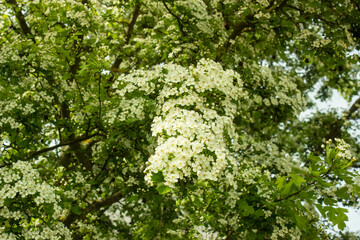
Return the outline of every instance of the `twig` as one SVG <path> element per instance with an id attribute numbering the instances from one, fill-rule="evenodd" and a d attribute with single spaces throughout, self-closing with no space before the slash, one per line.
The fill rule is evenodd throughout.
<path id="1" fill-rule="evenodd" d="M 281 198 L 274 201 L 275 202 L 277 202 L 288 199 L 291 197 L 296 195 L 300 193 L 310 186 L 315 185 L 316 183 L 316 181 L 311 181 L 313 182 L 309 182 L 303 187 L 297 191 L 289 195 L 284 198 Z M 330 174 L 333 169 L 335 165 L 333 164 L 332 164 L 325 173 L 321 174 L 320 177 L 329 177 L 328 175 Z"/>
<path id="2" fill-rule="evenodd" d="M 162 1 L 163 4 L 169 13 L 177 20 L 180 31 L 183 37 L 184 36 L 186 35 L 183 29 L 182 21 L 179 16 L 178 16 L 171 11 L 166 4 L 165 1 Z"/>
<path id="3" fill-rule="evenodd" d="M 101 75 L 99 76 L 98 85 L 98 93 L 99 91 L 98 95 L 99 94 L 98 98 L 99 104 L 99 121 L 101 124 L 101 117 L 102 111 L 101 107 L 102 108 L 101 93 Z"/>
<path id="4" fill-rule="evenodd" d="M 30 159 L 42 154 L 53 150 L 60 147 L 70 145 L 72 144 L 81 142 L 85 140 L 90 139 L 96 136 L 104 136 L 104 135 L 99 133 L 95 133 L 93 134 L 85 137 L 81 137 L 76 139 L 72 141 L 63 142 L 61 143 L 48 148 L 43 149 L 38 151 L 36 151 L 30 154 L 28 158 Z"/>
<path id="5" fill-rule="evenodd" d="M 220 49 L 219 53 L 216 57 L 215 59 L 216 61 L 220 61 L 221 57 L 226 53 L 231 45 L 231 40 L 233 40 L 242 33 L 243 33 L 245 29 L 252 28 L 254 27 L 256 23 L 254 22 L 253 22 L 255 14 L 253 13 L 246 16 L 245 19 L 236 26 L 235 27 L 233 31 L 230 35 L 227 40 L 224 44 Z M 289 0 L 283 0 L 280 4 L 276 5 L 270 5 L 266 8 L 266 12 L 270 13 L 271 12 L 281 8 L 284 7 Z"/>
<path id="6" fill-rule="evenodd" d="M 274 202 L 278 202 L 289 199 L 289 198 L 298 194 L 305 190 L 306 188 L 315 184 L 317 182 L 309 182 L 307 185 L 295 192 L 283 198 L 280 198 L 274 201 Z"/>

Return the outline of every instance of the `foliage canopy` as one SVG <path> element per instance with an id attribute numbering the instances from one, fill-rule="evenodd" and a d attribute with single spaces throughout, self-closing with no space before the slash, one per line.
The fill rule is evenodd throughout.
<path id="1" fill-rule="evenodd" d="M 320 85 L 317 98 L 323 100 L 329 99 L 334 88 L 349 101 L 360 93 L 358 56 L 353 52 L 360 49 L 360 2 L 356 0 L 309 1 L 305 0 L 154 0 L 3 0 L 0 6 L 0 207 L 0 239 L 289 239 L 320 239 L 329 238 L 324 221 L 343 230 L 347 219 L 345 206 L 357 206 L 360 189 L 356 158 L 360 151 L 356 136 L 350 132 L 358 126 L 360 98 L 345 112 L 317 112 L 307 118 L 299 118 L 300 113 L 314 105 L 308 94 Z"/>

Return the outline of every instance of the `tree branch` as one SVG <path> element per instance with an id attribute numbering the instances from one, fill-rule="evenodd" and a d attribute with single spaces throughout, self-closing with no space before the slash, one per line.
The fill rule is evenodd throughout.
<path id="1" fill-rule="evenodd" d="M 243 21 L 238 24 L 234 29 L 230 35 L 227 40 L 221 48 L 218 55 L 216 57 L 215 61 L 219 61 L 223 54 L 227 52 L 231 44 L 231 40 L 233 40 L 242 33 L 243 33 L 245 29 L 252 28 L 254 27 L 256 23 L 254 22 L 253 22 L 255 14 L 254 13 L 247 15 L 243 20 Z M 283 7 L 289 0 L 283 0 L 280 4 L 276 5 L 271 5 L 267 7 L 266 12 L 270 13 L 271 12 Z"/>
<path id="2" fill-rule="evenodd" d="M 78 215 L 72 212 L 63 220 L 63 223 L 69 228 L 73 222 L 74 222 L 79 219 L 84 219 L 88 213 L 94 212 L 98 210 L 103 207 L 108 207 L 112 205 L 113 203 L 117 202 L 124 197 L 121 190 L 116 192 L 107 198 L 99 200 L 96 200 L 88 205 L 82 212 L 80 215 Z"/>
<path id="3" fill-rule="evenodd" d="M 358 10 L 359 12 L 360 10 L 360 6 L 357 2 L 356 4 L 356 1 L 352 0 L 350 0 L 353 5 L 355 5 Z"/>
<path id="4" fill-rule="evenodd" d="M 64 127 L 66 128 L 66 132 L 70 133 L 66 138 L 66 142 L 74 142 L 71 144 L 69 144 L 70 150 L 72 150 L 79 161 L 86 169 L 86 170 L 90 171 L 92 169 L 92 165 L 90 159 L 86 155 L 79 142 L 76 141 L 75 133 L 68 127 Z M 69 105 L 65 102 L 61 104 L 61 118 L 64 120 L 69 120 L 70 118 L 70 112 Z M 66 155 L 64 155 L 60 158 L 63 162 L 65 165 L 71 162 L 71 154 L 66 153 L 62 153 Z"/>
<path id="5" fill-rule="evenodd" d="M 346 121 L 358 119 L 354 113 L 356 113 L 360 108 L 360 98 L 358 98 L 347 111 L 345 111 L 342 117 L 338 118 L 337 119 L 337 120 L 332 123 L 327 125 L 326 127 L 330 130 L 329 134 L 326 135 L 325 138 L 328 139 L 342 138 L 342 133 L 341 129 Z M 314 154 L 320 154 L 323 150 L 320 145 L 319 145 L 314 148 Z"/>
<path id="6" fill-rule="evenodd" d="M 90 139 L 96 136 L 106 136 L 104 135 L 99 133 L 95 133 L 88 136 L 83 136 L 78 138 L 73 141 L 62 142 L 62 143 L 55 145 L 51 147 L 39 150 L 34 152 L 30 154 L 28 158 L 30 159 L 47 152 L 51 151 L 55 149 L 63 146 L 67 146 L 72 144 L 82 142 L 82 141 Z"/>
<path id="7" fill-rule="evenodd" d="M 128 29 L 126 35 L 126 39 L 125 44 L 127 44 L 129 43 L 132 36 L 133 30 L 138 17 L 140 13 L 140 7 L 141 7 L 140 3 L 137 2 L 133 11 L 132 18 L 129 24 Z M 117 71 L 122 61 L 121 55 L 120 55 L 118 56 L 117 56 L 111 68 L 112 71 Z M 113 76 L 111 79 L 112 82 L 113 78 Z"/>
<path id="8" fill-rule="evenodd" d="M 297 191 L 283 198 L 280 198 L 274 201 L 274 202 L 278 202 L 289 199 L 290 198 L 293 196 L 297 195 L 303 191 L 308 187 L 313 185 L 317 182 L 312 182 L 310 183 L 309 183 L 305 186 Z"/>
<path id="9" fill-rule="evenodd" d="M 126 35 L 126 39 L 125 44 L 127 44 L 130 42 L 135 24 L 140 13 L 140 9 L 141 5 L 139 2 L 136 2 L 135 7 L 133 11 L 132 18 L 128 26 L 128 29 Z M 123 59 L 120 53 L 115 59 L 115 60 L 112 65 L 110 70 L 112 75 L 111 76 L 107 81 L 107 82 L 110 86 L 114 81 L 115 75 L 119 72 L 119 68 L 121 63 Z M 109 86 L 105 86 L 105 89 L 107 90 L 109 97 L 111 92 L 111 87 Z"/>
<path id="10" fill-rule="evenodd" d="M 13 11 L 14 11 L 16 15 L 16 19 L 17 19 L 20 25 L 20 27 L 22 31 L 25 36 L 30 35 L 32 35 L 31 30 L 26 21 L 25 18 L 24 14 L 23 14 L 21 9 L 18 5 L 16 1 L 17 0 L 7 0 L 5 1 L 13 6 Z M 33 38 L 31 38 L 34 43 L 35 43 L 35 39 Z"/>
<path id="11" fill-rule="evenodd" d="M 135 7 L 133 13 L 132 18 L 129 24 L 127 33 L 126 38 L 126 43 L 127 45 L 130 41 L 133 31 L 135 24 L 140 13 L 140 7 L 141 5 L 137 2 L 135 5 Z"/>
<path id="12" fill-rule="evenodd" d="M 178 16 L 171 11 L 166 4 L 165 1 L 162 1 L 163 4 L 169 13 L 177 20 L 180 31 L 183 37 L 184 36 L 186 35 L 183 29 L 182 21 L 179 16 Z"/>
<path id="13" fill-rule="evenodd" d="M 73 151 L 78 160 L 89 172 L 92 168 L 92 164 L 90 159 L 85 153 L 81 145 L 77 140 L 75 133 L 69 126 L 65 126 L 66 131 L 67 135 L 65 139 L 66 142 L 70 142 L 72 143 L 67 145 L 69 145 L 71 151 Z M 80 96 L 81 102 L 85 105 L 81 92 L 80 87 L 76 79 L 76 76 L 80 67 L 81 59 L 80 53 L 85 50 L 81 44 L 83 42 L 84 36 L 82 33 L 78 38 L 74 40 L 73 44 L 73 48 L 75 57 L 74 63 L 70 65 L 69 69 L 70 75 L 69 82 L 75 82 Z M 67 121 L 71 119 L 70 114 L 70 107 L 68 102 L 65 101 L 60 104 L 61 112 L 60 110 L 61 119 Z M 64 165 L 65 167 L 69 165 L 72 159 L 72 154 L 68 152 L 63 152 L 59 160 L 60 164 Z M 86 133 L 88 135 L 88 129 Z M 60 136 L 61 139 L 61 133 Z"/>
<path id="14" fill-rule="evenodd" d="M 301 188 L 297 191 L 283 198 L 280 198 L 274 201 L 275 202 L 279 202 L 283 200 L 286 200 L 292 197 L 293 196 L 297 195 L 307 189 L 307 188 L 316 184 L 316 181 L 311 181 L 313 182 L 308 182 L 305 186 Z M 332 165 L 328 168 L 326 172 L 320 175 L 320 177 L 325 177 L 329 178 L 330 177 L 329 175 L 332 171 L 335 166 L 333 162 Z"/>
<path id="15" fill-rule="evenodd" d="M 355 116 L 353 116 L 354 113 L 360 109 L 360 98 L 358 98 L 349 109 L 347 112 L 345 112 L 344 116 L 346 120 L 350 120 L 355 118 Z"/>

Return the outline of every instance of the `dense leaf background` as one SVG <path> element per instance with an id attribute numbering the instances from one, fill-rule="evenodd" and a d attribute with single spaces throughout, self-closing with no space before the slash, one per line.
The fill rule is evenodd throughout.
<path id="1" fill-rule="evenodd" d="M 360 185 L 358 173 L 360 146 L 356 131 L 359 126 L 359 72 L 360 2 L 356 0 L 307 1 L 303 0 L 131 0 L 1 0 L 0 9 L 0 239 L 333 239 L 337 236 L 328 232 L 334 225 L 344 231 L 346 219 L 346 206 L 358 206 Z M 307 95 L 320 85 L 316 98 L 325 101 L 331 98 L 331 93 L 336 89 L 347 101 L 355 103 L 344 112 L 317 112 L 304 119 L 299 118 L 300 113 L 313 107 L 314 103 Z M 351 233 L 340 232 L 342 239 L 351 238 Z"/>

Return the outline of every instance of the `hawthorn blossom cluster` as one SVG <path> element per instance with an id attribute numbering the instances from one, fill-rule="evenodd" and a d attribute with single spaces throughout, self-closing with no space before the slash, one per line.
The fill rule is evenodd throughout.
<path id="1" fill-rule="evenodd" d="M 351 150 L 351 146 L 342 139 L 335 138 L 336 146 L 335 148 L 338 152 L 338 156 L 344 159 L 344 160 L 351 161 L 351 160 L 354 161 L 357 159 L 355 158 L 354 158 L 352 153 Z M 332 143 L 331 142 L 330 139 L 328 142 Z"/>
<path id="2" fill-rule="evenodd" d="M 58 202 L 57 198 L 52 187 L 46 183 L 39 183 L 40 176 L 38 172 L 32 168 L 31 164 L 23 161 L 19 161 L 14 163 L 12 169 L 4 168 L 0 169 L 0 180 L 3 187 L 0 191 L 0 206 L 3 207 L 4 206 L 4 202 L 7 198 L 11 199 L 18 195 L 23 198 L 27 197 L 29 195 L 33 195 L 37 196 L 34 200 L 38 205 L 45 202 L 55 204 Z M 59 215 L 60 209 L 58 209 L 58 205 L 54 207 L 56 213 Z"/>
<path id="3" fill-rule="evenodd" d="M 156 173 L 161 172 L 167 185 L 171 186 L 179 180 L 188 177 L 196 176 L 199 180 L 218 180 L 219 176 L 223 174 L 226 166 L 235 162 L 230 150 L 234 150 L 238 147 L 233 139 L 238 139 L 233 120 L 241 111 L 241 101 L 247 97 L 247 93 L 243 90 L 240 76 L 232 70 L 223 70 L 221 66 L 213 61 L 202 59 L 196 67 L 185 68 L 174 64 L 168 64 L 156 67 L 149 71 L 139 70 L 127 75 L 121 75 L 115 86 L 119 89 L 116 93 L 124 98 L 124 108 L 118 117 L 122 119 L 142 115 L 136 113 L 138 108 L 141 112 L 145 103 L 144 96 L 155 95 L 156 106 L 154 114 L 155 116 L 151 128 L 153 137 L 157 139 L 154 152 L 147 162 L 146 173 L 146 182 L 152 183 L 151 176 Z M 132 104 L 131 113 L 127 110 Z"/>
<path id="4" fill-rule="evenodd" d="M 2 187 L 0 190 L 0 220 L 5 227 L 0 227 L 0 232 L 5 231 L 1 236 L 3 240 L 7 238 L 12 239 L 12 235 L 6 234 L 6 230 L 9 226 L 9 221 L 16 221 L 19 227 L 23 227 L 22 235 L 27 239 L 58 239 L 62 236 L 66 239 L 70 239 L 70 231 L 60 222 L 55 222 L 55 225 L 42 226 L 44 221 L 36 218 L 37 214 L 33 216 L 34 212 L 41 212 L 41 215 L 47 215 L 53 219 L 58 219 L 61 215 L 62 209 L 59 205 L 60 199 L 56 194 L 54 188 L 45 182 L 41 182 L 39 173 L 33 168 L 29 162 L 21 161 L 17 161 L 10 167 L 5 167 L 0 169 L 0 184 Z M 34 207 L 29 205 L 27 210 L 23 209 L 18 211 L 13 211 L 11 207 L 12 203 L 26 201 L 30 203 L 29 198 L 30 198 L 36 203 L 36 210 L 29 210 Z M 35 228 L 27 228 L 32 225 Z"/>
<path id="5" fill-rule="evenodd" d="M 286 238 L 294 240 L 298 240 L 301 239 L 301 232 L 298 227 L 294 227 L 290 228 L 286 225 L 290 222 L 288 221 L 290 220 L 279 217 L 276 217 L 276 224 L 273 228 L 273 231 L 270 238 L 271 240 L 275 240 L 282 239 Z"/>

